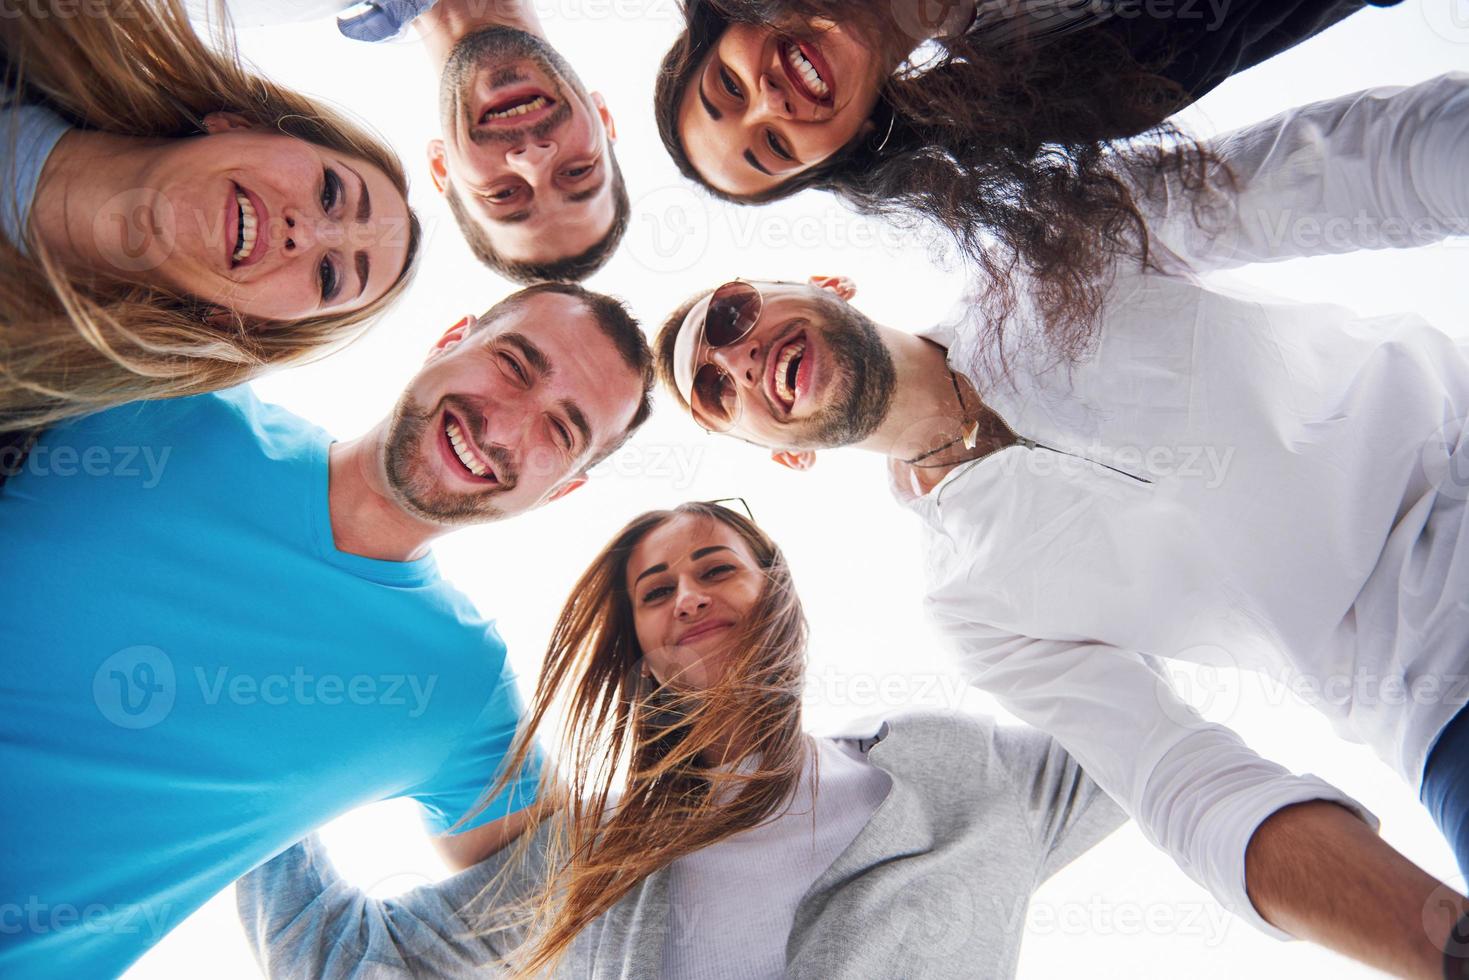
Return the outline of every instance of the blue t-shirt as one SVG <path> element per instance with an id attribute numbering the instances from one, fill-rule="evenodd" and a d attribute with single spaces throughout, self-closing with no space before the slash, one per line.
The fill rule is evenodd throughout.
<path id="1" fill-rule="evenodd" d="M 523 711 L 500 637 L 467 599 L 440 579 L 432 557 L 400 564 L 341 553 L 333 545 L 328 504 L 328 435 L 239 387 L 220 394 L 128 405 L 59 426 L 45 435 L 0 495 L 0 933 L 0 978 L 114 976 L 223 887 L 323 823 L 359 805 L 406 795 L 420 801 L 430 830 L 443 833 L 471 809 L 497 774 Z M 518 809 L 532 798 L 536 774 L 528 773 L 456 834 Z"/>
<path id="2" fill-rule="evenodd" d="M 27 252 L 23 234 L 33 203 L 42 170 L 51 152 L 59 141 L 71 128 L 64 119 L 47 109 L 34 105 L 0 105 L 0 157 L 4 157 L 4 167 L 0 177 L 0 232 L 23 253 Z"/>

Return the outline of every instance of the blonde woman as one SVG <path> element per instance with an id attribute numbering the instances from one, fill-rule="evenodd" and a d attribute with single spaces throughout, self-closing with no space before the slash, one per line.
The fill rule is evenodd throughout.
<path id="1" fill-rule="evenodd" d="M 294 847 L 237 883 L 241 912 L 261 965 L 271 977 L 447 976 L 551 974 L 558 977 L 733 978 L 1005 977 L 1015 971 L 1026 904 L 1038 883 L 1123 823 L 1117 808 L 1051 739 L 956 713 L 895 717 L 847 738 L 815 738 L 802 730 L 801 708 L 807 628 L 786 562 L 777 546 L 751 520 L 716 504 L 697 503 L 635 517 L 599 555 L 576 585 L 557 622 L 515 766 L 554 704 L 565 710 L 558 744 L 569 773 L 563 804 L 526 841 L 455 877 L 389 901 L 371 900 L 339 881 L 314 838 Z"/>
<path id="2" fill-rule="evenodd" d="M 235 385 L 274 365 L 298 362 L 346 343 L 406 287 L 421 238 L 400 161 L 382 141 L 338 113 L 246 70 L 226 44 L 218 53 L 194 33 L 176 0 L 104 1 L 109 16 L 57 16 L 37 4 L 16 8 L 0 38 L 6 100 L 0 107 L 0 432 L 37 427 L 128 401 L 200 393 Z"/>

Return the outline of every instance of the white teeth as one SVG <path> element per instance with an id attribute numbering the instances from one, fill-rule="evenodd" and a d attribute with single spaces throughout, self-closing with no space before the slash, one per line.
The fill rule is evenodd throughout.
<path id="1" fill-rule="evenodd" d="M 237 189 L 235 195 L 238 211 L 237 215 L 239 222 L 239 242 L 232 256 L 235 262 L 243 261 L 253 252 L 257 239 L 258 219 L 254 208 L 247 196 Z"/>
<path id="2" fill-rule="evenodd" d="M 775 366 L 775 392 L 788 409 L 794 406 L 795 398 L 794 386 L 789 379 L 790 368 L 795 359 L 801 356 L 805 350 L 805 343 L 801 341 L 787 345 L 782 351 Z"/>
<path id="3" fill-rule="evenodd" d="M 460 428 L 455 422 L 446 420 L 445 431 L 458 458 L 465 467 L 476 476 L 483 478 L 489 475 L 488 470 L 468 448 L 466 441 Z"/>
<path id="4" fill-rule="evenodd" d="M 824 99 L 829 93 L 829 87 L 821 77 L 813 65 L 801 52 L 797 46 L 789 44 L 785 46 L 788 64 L 800 75 L 812 92 Z"/>
<path id="5" fill-rule="evenodd" d="M 538 95 L 529 101 L 520 105 L 504 110 L 496 112 L 486 112 L 484 119 L 506 119 L 526 114 L 540 109 L 548 104 L 548 100 L 543 96 Z"/>

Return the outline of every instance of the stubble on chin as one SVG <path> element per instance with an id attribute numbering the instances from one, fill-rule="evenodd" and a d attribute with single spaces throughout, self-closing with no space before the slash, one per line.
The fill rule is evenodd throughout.
<path id="1" fill-rule="evenodd" d="M 399 506 L 416 519 L 432 524 L 457 527 L 489 522 L 503 518 L 505 513 L 486 495 L 466 495 L 447 492 L 432 470 L 420 456 L 430 424 L 438 417 L 438 411 L 426 409 L 406 394 L 395 410 L 386 441 L 384 463 L 387 486 Z"/>

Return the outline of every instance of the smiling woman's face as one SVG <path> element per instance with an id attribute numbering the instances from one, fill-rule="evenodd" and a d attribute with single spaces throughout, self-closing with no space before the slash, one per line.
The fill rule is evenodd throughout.
<path id="1" fill-rule="evenodd" d="M 765 576 L 744 538 L 724 522 L 700 515 L 680 514 L 649 532 L 632 551 L 626 571 L 628 593 L 632 602 L 636 635 L 646 663 L 659 684 L 687 691 L 704 690 L 720 680 L 732 654 L 731 641 L 739 635 L 760 596 Z"/>
<path id="2" fill-rule="evenodd" d="M 344 155 L 293 137 L 251 126 L 228 114 L 215 113 L 205 119 L 208 135 L 170 143 L 158 155 L 141 186 L 113 199 L 94 222 L 94 236 L 104 259 L 131 277 L 162 285 L 253 319 L 285 321 L 350 313 L 375 302 L 400 277 L 408 253 L 409 211 L 405 198 L 381 169 L 361 158 Z"/>
<path id="3" fill-rule="evenodd" d="M 680 102 L 678 128 L 687 157 L 709 185 L 727 194 L 755 196 L 828 159 L 868 128 L 885 73 L 879 59 L 860 40 L 840 26 L 823 24 L 823 30 L 810 32 L 812 40 L 796 40 L 770 27 L 731 23 L 694 74 Z"/>

